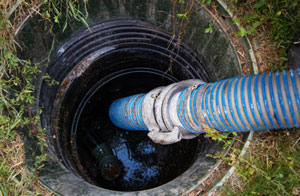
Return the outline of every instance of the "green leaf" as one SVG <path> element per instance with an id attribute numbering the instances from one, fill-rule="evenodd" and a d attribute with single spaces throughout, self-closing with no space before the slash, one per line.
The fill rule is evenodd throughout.
<path id="1" fill-rule="evenodd" d="M 289 60 L 285 57 L 280 57 L 280 59 L 284 61 L 288 61 Z"/>
<path id="2" fill-rule="evenodd" d="M 54 16 L 54 21 L 55 23 L 59 23 L 59 16 Z"/>
<path id="3" fill-rule="evenodd" d="M 243 18 L 243 20 L 248 21 L 252 21 L 258 18 L 259 16 L 256 12 L 255 14 L 247 15 Z"/>
<path id="4" fill-rule="evenodd" d="M 276 16 L 280 16 L 281 15 L 281 11 L 278 11 L 276 14 Z"/>
<path id="5" fill-rule="evenodd" d="M 211 0 L 201 0 L 201 3 L 209 5 L 211 2 Z"/>
<path id="6" fill-rule="evenodd" d="M 64 24 L 62 32 L 64 32 L 66 29 L 68 24 L 67 19 L 66 19 Z"/>
<path id="7" fill-rule="evenodd" d="M 256 28 L 262 24 L 261 22 L 257 21 L 255 21 L 252 25 L 252 26 L 249 31 L 249 33 L 253 33 L 253 32 Z"/>
<path id="8" fill-rule="evenodd" d="M 259 0 L 258 2 L 254 4 L 254 8 L 258 9 L 262 7 L 265 3 L 265 0 Z"/>
<path id="9" fill-rule="evenodd" d="M 57 16 L 58 15 L 60 14 L 60 13 L 58 9 L 56 8 L 54 4 L 52 4 L 52 6 Z"/>
<path id="10" fill-rule="evenodd" d="M 253 27 L 256 28 L 262 24 L 261 22 L 257 21 L 256 20 L 253 24 Z"/>
<path id="11" fill-rule="evenodd" d="M 208 33 L 212 34 L 213 32 L 213 28 L 211 24 L 210 24 L 208 28 L 205 29 L 205 33 Z"/>
<path id="12" fill-rule="evenodd" d="M 240 28 L 240 32 L 238 32 L 238 35 L 242 37 L 246 35 L 247 33 L 247 32 L 244 27 L 241 26 Z"/>
<path id="13" fill-rule="evenodd" d="M 182 19 L 186 19 L 187 18 L 187 14 L 185 13 L 183 14 L 177 14 L 177 17 Z"/>
<path id="14" fill-rule="evenodd" d="M 4 186 L 3 188 L 1 184 L 0 185 L 0 190 L 1 192 L 0 193 L 2 193 L 1 196 L 3 193 L 3 196 L 7 196 L 7 193 L 5 189 L 4 190 Z"/>
<path id="15" fill-rule="evenodd" d="M 74 15 L 76 12 L 75 11 L 75 7 L 74 9 L 73 5 L 71 1 L 69 1 L 69 6 L 71 10 L 71 11 Z"/>
<path id="16" fill-rule="evenodd" d="M 251 166 L 248 170 L 250 175 L 253 175 L 254 171 L 254 170 Z"/>
<path id="17" fill-rule="evenodd" d="M 240 19 L 236 18 L 234 18 L 232 19 L 234 24 L 236 24 L 240 22 Z"/>
<path id="18" fill-rule="evenodd" d="M 90 28 L 87 22 L 82 16 L 78 16 L 81 22 L 89 29 L 90 29 Z"/>
<path id="19" fill-rule="evenodd" d="M 4 38 L 0 37 L 0 43 L 2 44 L 6 44 L 7 42 Z"/>

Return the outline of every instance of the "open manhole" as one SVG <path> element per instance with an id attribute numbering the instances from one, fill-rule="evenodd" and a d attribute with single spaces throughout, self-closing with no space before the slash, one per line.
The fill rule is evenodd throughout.
<path id="1" fill-rule="evenodd" d="M 191 166 L 196 157 L 196 153 L 198 145 L 198 140 L 184 141 L 171 145 L 166 146 L 153 143 L 147 135 L 147 132 L 143 131 L 129 132 L 115 127 L 110 121 L 108 117 L 107 112 L 112 100 L 115 100 L 123 95 L 129 95 L 130 93 L 145 92 L 160 85 L 166 85 L 176 79 L 155 70 L 139 67 L 139 68 L 123 70 L 123 72 L 118 72 L 108 80 L 103 80 L 101 84 L 92 92 L 90 97 L 83 101 L 82 105 L 77 112 L 78 117 L 74 123 L 74 135 L 75 139 L 73 145 L 79 160 L 78 164 L 82 164 L 87 172 L 82 172 L 93 184 L 108 189 L 120 191 L 135 191 L 149 189 L 167 183 L 181 174 Z M 99 168 L 99 160 L 95 159 L 92 153 L 95 145 L 89 141 L 94 139 L 87 137 L 92 134 L 111 148 L 120 163 L 118 165 L 121 171 L 119 176 L 113 180 L 109 178 L 115 171 L 111 171 L 108 175 Z M 93 142 L 97 144 L 102 142 Z"/>
<path id="2" fill-rule="evenodd" d="M 23 26 L 18 36 L 26 50 L 20 51 L 20 57 L 41 63 L 43 71 L 36 80 L 38 104 L 43 110 L 41 117 L 42 127 L 46 129 L 49 145 L 49 154 L 54 158 L 48 161 L 40 173 L 40 180 L 47 187 L 62 195 L 178 195 L 186 193 L 194 194 L 209 191 L 229 169 L 218 161 L 205 155 L 223 151 L 223 144 L 206 138 L 202 135 L 192 140 L 186 140 L 170 145 L 161 145 L 153 143 L 147 136 L 147 132 L 141 131 L 129 132 L 116 127 L 109 121 L 108 110 L 111 103 L 116 99 L 138 93 L 145 93 L 154 88 L 187 79 L 200 79 L 207 82 L 218 80 L 242 74 L 241 62 L 233 45 L 231 37 L 224 30 L 224 24 L 212 16 L 210 11 L 195 3 L 187 25 L 182 30 L 181 23 L 169 16 L 174 14 L 172 2 L 147 2 L 133 1 L 129 3 L 110 1 L 101 2 L 90 0 L 88 5 L 90 29 L 86 29 L 82 24 L 74 21 L 64 33 L 59 29 L 54 30 L 54 47 L 51 45 L 53 37 L 48 34 L 44 23 L 36 16 L 28 20 Z M 95 154 L 95 143 L 101 143 L 102 148 L 110 152 L 110 159 L 100 161 Z M 103 161 L 115 164 L 117 176 L 111 179 L 101 165 Z M 36 148 L 36 143 L 25 137 L 27 154 Z M 51 47 L 53 49 L 50 63 L 44 61 Z M 206 33 L 204 29 L 213 24 L 213 33 Z M 251 69 L 245 56 L 243 69 Z M 45 74 L 50 76 L 54 83 L 42 79 Z M 249 134 L 243 134 L 240 139 L 246 140 Z M 178 37 L 172 33 L 186 32 Z M 240 48 L 248 46 L 241 44 Z M 29 167 L 31 162 L 28 158 Z"/>

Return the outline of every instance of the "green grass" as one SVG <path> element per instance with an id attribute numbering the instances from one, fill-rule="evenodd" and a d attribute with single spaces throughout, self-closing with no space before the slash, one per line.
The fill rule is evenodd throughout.
<path id="1" fill-rule="evenodd" d="M 250 150 L 245 157 L 239 158 L 238 159 L 230 157 L 224 159 L 237 167 L 237 175 L 239 178 L 239 184 L 228 184 L 223 193 L 226 195 L 239 195 L 243 196 L 250 195 L 298 195 L 300 191 L 300 144 L 299 146 L 300 131 L 296 129 L 286 131 L 275 131 L 256 134 L 254 139 L 254 143 L 250 146 Z"/>
<path id="2" fill-rule="evenodd" d="M 295 129 L 291 130 L 285 130 L 255 133 L 254 136 L 254 143 L 250 146 L 250 150 L 244 158 L 238 158 L 237 154 L 224 158 L 229 163 L 237 167 L 237 175 L 238 179 L 235 184 L 229 182 L 227 186 L 223 191 L 223 195 L 300 195 L 300 129 Z M 295 37 L 300 35 L 300 6 L 299 2 L 292 0 L 253 0 L 249 1 L 237 0 L 231 0 L 232 5 L 235 15 L 234 21 L 240 23 L 244 26 L 239 33 L 240 36 L 247 35 L 251 38 L 265 39 L 268 46 L 259 50 L 260 53 L 266 53 L 265 58 L 261 64 L 269 64 L 264 69 L 273 71 L 287 68 L 287 53 L 294 41 Z"/>
<path id="3" fill-rule="evenodd" d="M 0 158 L 0 188 L 2 195 L 29 195 L 31 192 L 29 188 L 36 180 L 34 174 L 28 173 L 24 166 L 24 153 L 21 140 L 16 131 L 18 129 L 27 126 L 34 128 L 34 122 L 38 120 L 36 116 L 29 117 L 28 113 L 28 109 L 34 101 L 32 93 L 34 91 L 34 87 L 31 83 L 34 76 L 38 71 L 37 66 L 27 61 L 19 59 L 16 55 L 16 48 L 18 47 L 14 39 L 14 31 L 17 27 L 17 23 L 22 21 L 25 16 L 19 13 L 25 13 L 32 6 L 36 6 L 35 2 L 9 1 L 1 1 L 0 38 L 1 47 L 0 88 Z M 37 135 L 40 135 L 41 131 L 37 131 Z"/>
<path id="4" fill-rule="evenodd" d="M 272 61 L 272 59 L 266 59 L 272 62 L 272 70 L 283 69 L 287 67 L 287 53 L 294 41 L 295 37 L 300 35 L 300 5 L 299 1 L 295 0 L 251 0 L 247 1 L 243 0 L 228 0 L 230 1 L 235 14 L 234 21 L 242 24 L 243 25 L 239 34 L 240 36 L 248 35 L 251 37 L 255 37 L 262 38 L 268 40 L 269 47 L 276 50 L 277 61 Z"/>
<path id="5" fill-rule="evenodd" d="M 86 24 L 85 16 L 79 9 L 80 2 L 73 0 L 59 1 L 61 0 L 43 0 L 44 5 L 40 8 L 39 5 L 41 2 L 37 0 L 30 0 L 26 1 L 22 0 L 2 0 L 0 3 L 0 10 L 1 14 L 0 23 L 0 53 L 1 57 L 0 76 L 0 195 L 41 195 L 52 194 L 39 185 L 37 180 L 39 168 L 43 167 L 43 163 L 48 156 L 44 149 L 47 145 L 45 133 L 45 130 L 39 128 L 39 114 L 33 113 L 31 108 L 36 101 L 33 95 L 35 87 L 32 83 L 33 79 L 39 72 L 39 65 L 26 60 L 17 58 L 17 48 L 20 47 L 15 40 L 14 34 L 19 25 L 23 22 L 27 15 L 34 10 L 35 14 L 40 14 L 44 20 L 48 21 L 53 28 L 56 24 L 62 26 L 62 31 L 67 27 L 69 18 L 74 18 Z M 35 173 L 28 172 L 25 166 L 24 148 L 20 137 L 16 131 L 25 127 L 28 129 L 27 137 L 33 137 L 38 138 L 40 149 L 39 155 L 33 154 L 35 161 L 34 165 Z"/>

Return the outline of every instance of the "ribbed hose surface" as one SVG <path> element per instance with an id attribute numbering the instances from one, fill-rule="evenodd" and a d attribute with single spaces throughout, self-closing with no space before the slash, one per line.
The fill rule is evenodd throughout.
<path id="1" fill-rule="evenodd" d="M 112 103 L 109 110 L 109 116 L 114 125 L 121 128 L 128 130 L 147 130 L 147 128 L 143 120 L 141 110 L 141 106 L 143 101 L 145 97 L 145 94 L 137 94 L 139 95 L 135 95 L 119 99 Z"/>
<path id="2" fill-rule="evenodd" d="M 192 91 L 188 94 L 183 91 L 182 96 L 178 101 L 178 105 L 182 110 L 178 116 L 188 131 L 202 130 L 205 124 L 212 128 L 222 131 L 235 131 L 242 132 L 254 130 L 255 131 L 273 129 L 299 127 L 300 119 L 300 101 L 299 97 L 300 93 L 300 69 L 295 70 L 272 73 L 266 73 L 241 77 L 232 78 L 217 82 L 203 85 Z M 190 101 L 184 101 L 186 97 Z"/>
<path id="3" fill-rule="evenodd" d="M 202 132 L 206 128 L 211 128 L 226 132 L 238 131 L 236 132 L 257 131 L 269 129 L 274 129 L 299 127 L 300 121 L 300 69 L 287 71 L 266 73 L 256 75 L 242 76 L 211 83 L 202 84 L 195 88 L 190 87 L 183 90 L 177 94 L 177 116 L 183 128 L 192 133 L 197 133 Z M 129 130 L 143 130 L 147 129 L 143 120 L 141 108 L 143 99 L 145 95 L 142 94 L 120 99 L 113 103 L 110 109 L 110 117 L 113 123 L 119 127 Z M 160 108 L 153 108 L 156 110 Z"/>

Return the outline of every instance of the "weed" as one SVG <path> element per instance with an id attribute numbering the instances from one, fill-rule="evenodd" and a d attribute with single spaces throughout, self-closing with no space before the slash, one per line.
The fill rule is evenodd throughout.
<path id="1" fill-rule="evenodd" d="M 16 52 L 19 46 L 15 40 L 14 33 L 18 27 L 29 14 L 40 14 L 44 20 L 47 20 L 52 26 L 59 25 L 64 17 L 63 31 L 65 30 L 71 17 L 76 19 L 87 25 L 84 14 L 79 9 L 80 3 L 75 0 L 59 1 L 61 0 L 43 0 L 43 6 L 40 6 L 40 1 L 36 0 L 23 1 L 21 0 L 14 0 L 10 1 L 1 1 L 0 6 L 1 13 L 0 24 L 0 53 L 1 57 L 0 78 L 0 195 L 44 195 L 49 193 L 38 186 L 32 186 L 37 183 L 37 178 L 38 170 L 42 168 L 47 155 L 45 150 L 47 146 L 45 130 L 39 128 L 39 117 L 37 113 L 32 112 L 32 106 L 37 102 L 33 95 L 35 88 L 33 81 L 36 75 L 40 73 L 38 64 L 33 63 L 25 59 L 18 59 Z M 29 130 L 26 136 L 37 138 L 39 147 L 38 154 L 33 154 L 35 173 L 29 173 L 24 165 L 25 161 L 23 144 L 16 130 L 26 128 Z M 50 78 L 47 78 L 51 84 L 55 85 L 57 83 Z"/>
<path id="2" fill-rule="evenodd" d="M 254 141 L 250 146 L 248 153 L 243 157 L 238 157 L 240 150 L 233 148 L 231 153 L 225 157 L 220 153 L 213 156 L 221 158 L 229 164 L 237 167 L 236 179 L 229 182 L 223 192 L 226 195 L 299 195 L 300 191 L 300 130 L 299 129 L 264 132 L 254 133 Z M 268 44 L 265 49 L 258 52 L 263 53 L 270 50 L 274 52 L 271 57 L 263 59 L 262 64 L 272 65 L 264 68 L 270 70 L 280 70 L 287 67 L 287 52 L 293 42 L 294 37 L 300 34 L 300 5 L 296 1 L 290 0 L 271 1 L 261 0 L 248 1 L 236 0 L 230 0 L 234 5 L 235 15 L 234 22 L 242 25 L 237 36 L 243 36 L 247 35 L 251 38 L 258 37 L 264 40 L 268 40 Z"/>
<path id="3" fill-rule="evenodd" d="M 251 1 L 235 0 L 230 0 L 234 6 L 232 7 L 235 11 L 235 17 L 233 21 L 242 25 L 238 34 L 239 36 L 243 36 L 247 35 L 259 37 L 264 37 L 265 40 L 270 40 L 271 47 L 274 47 L 277 51 L 279 57 L 277 62 L 272 62 L 275 69 L 283 69 L 287 67 L 287 60 L 286 58 L 288 49 L 292 46 L 295 37 L 300 34 L 300 5 L 298 1 L 292 0 L 273 0 L 269 1 L 265 0 L 255 0 Z"/>
<path id="4" fill-rule="evenodd" d="M 183 19 L 181 20 L 187 19 L 187 13 L 179 14 L 178 12 L 177 17 L 181 19 Z"/>
<path id="5" fill-rule="evenodd" d="M 240 180 L 239 186 L 229 186 L 223 191 L 227 195 L 298 195 L 300 188 L 299 184 L 300 182 L 300 146 L 298 142 L 300 135 L 300 131 L 295 129 L 288 132 L 281 131 L 276 133 L 272 132 L 257 135 L 255 139 L 255 143 L 251 145 L 251 150 L 245 157 L 235 158 L 234 151 L 228 158 L 227 156 L 224 160 L 237 167 L 237 173 Z"/>
<path id="6" fill-rule="evenodd" d="M 213 27 L 210 23 L 209 25 L 210 26 L 205 29 L 205 33 L 209 33 L 212 34 L 213 32 Z"/>

